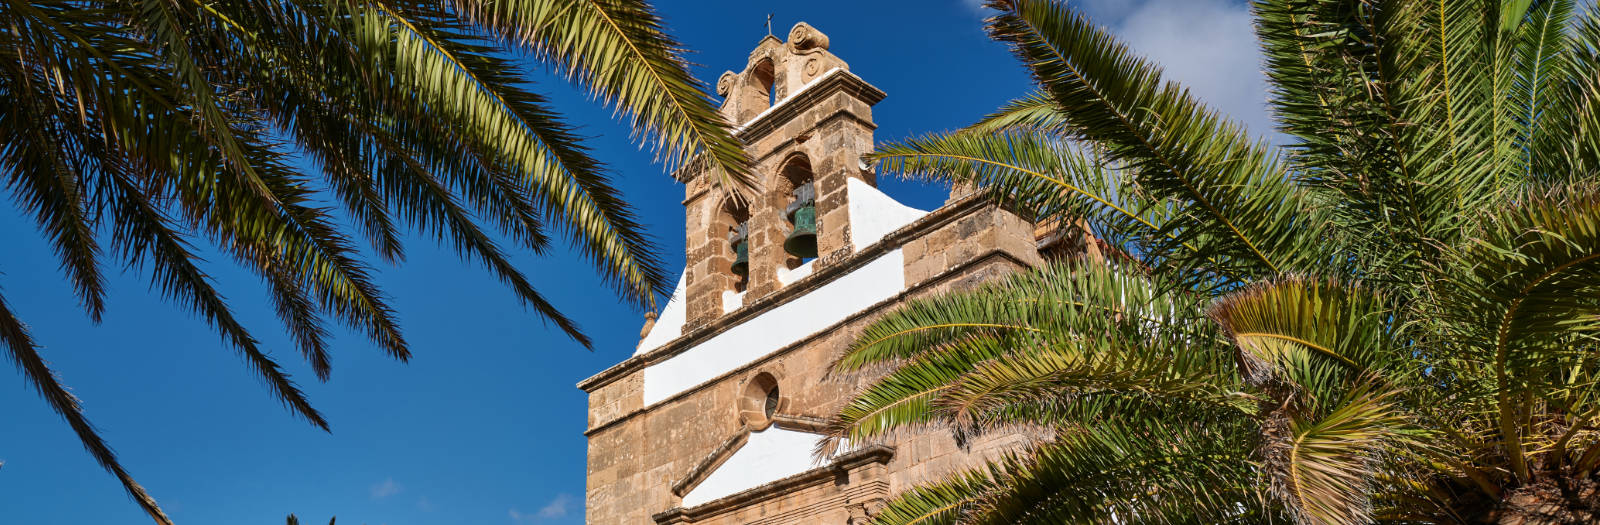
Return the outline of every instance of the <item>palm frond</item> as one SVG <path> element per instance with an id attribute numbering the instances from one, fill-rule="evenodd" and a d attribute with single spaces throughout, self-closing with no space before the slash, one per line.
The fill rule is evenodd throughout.
<path id="1" fill-rule="evenodd" d="M 965 130 L 975 133 L 990 133 L 1021 130 L 1028 131 L 1060 132 L 1069 129 L 1070 123 L 1066 118 L 1062 109 L 1046 92 L 1035 92 L 1008 103 Z"/>
<path id="2" fill-rule="evenodd" d="M 565 124 L 549 111 L 543 98 L 517 88 L 517 82 L 506 73 L 508 65 L 485 49 L 474 49 L 463 42 L 467 35 L 444 33 L 443 15 L 415 6 L 404 8 L 383 5 L 363 11 L 358 32 L 378 31 L 377 37 L 359 43 L 389 59 L 403 88 L 396 93 L 419 93 L 419 100 L 400 102 L 421 105 L 419 115 L 445 119 L 438 133 L 461 133 L 487 177 L 473 170 L 444 170 L 470 202 L 497 205 L 491 216 L 502 216 L 502 226 L 533 225 L 532 209 L 538 209 L 572 235 L 576 248 L 600 267 L 602 276 L 630 299 L 647 306 L 669 285 L 660 261 L 651 255 L 654 249 L 612 188 L 600 165 L 588 155 Z M 538 226 L 506 228 L 514 235 Z"/>
<path id="3" fill-rule="evenodd" d="M 1392 444 L 1394 433 L 1392 428 L 1401 424 L 1394 398 L 1357 387 L 1344 402 L 1319 418 L 1292 418 L 1289 441 L 1267 445 L 1266 466 L 1274 491 L 1300 523 L 1324 525 L 1357 525 L 1372 522 L 1371 492 L 1379 454 Z"/>
<path id="4" fill-rule="evenodd" d="M 1345 284 L 1333 279 L 1286 277 L 1254 284 L 1225 296 L 1208 309 L 1208 315 L 1219 324 L 1241 350 L 1242 372 L 1256 384 L 1265 384 L 1276 380 L 1300 378 L 1323 384 L 1331 378 L 1315 376 L 1333 373 L 1341 377 L 1332 380 L 1333 384 L 1346 384 L 1350 378 L 1371 374 L 1403 374 L 1409 356 L 1391 349 L 1390 310 L 1384 299 L 1358 284 Z M 1321 391 L 1311 382 L 1301 382 L 1300 387 L 1313 389 L 1313 395 L 1342 397 L 1344 393 Z"/>
<path id="5" fill-rule="evenodd" d="M 939 481 L 914 487 L 895 498 L 873 518 L 873 525 L 954 525 L 967 522 L 962 518 L 969 516 L 982 496 L 999 488 L 997 483 L 982 470 L 975 470 L 955 475 Z"/>
<path id="6" fill-rule="evenodd" d="M 1177 213 L 1195 218 L 1179 238 L 1185 241 L 1209 239 L 1212 258 L 1246 261 L 1258 275 L 1299 268 L 1321 259 L 1315 233 L 1324 226 L 1304 192 L 1291 183 L 1281 160 L 1265 142 L 1251 140 L 1243 129 L 1225 120 L 1203 106 L 1179 86 L 1164 81 L 1159 70 L 1080 14 L 1058 2 L 1033 0 L 991 2 L 1001 13 L 989 20 L 990 36 L 1008 44 L 1065 113 L 1072 137 L 1095 143 L 1119 168 L 1131 170 L 1142 188 L 1160 198 L 1174 200 L 1184 208 Z"/>
<path id="7" fill-rule="evenodd" d="M 744 192 L 754 183 L 743 146 L 732 134 L 701 83 L 688 72 L 681 45 L 666 32 L 659 17 L 647 3 L 639 0 L 521 0 L 506 2 L 483 2 L 479 0 L 451 0 L 450 5 L 485 27 L 532 50 L 537 57 L 575 79 L 599 99 L 629 115 L 636 134 L 652 135 L 658 153 L 669 166 L 676 166 L 700 155 L 722 183 Z"/>
<path id="8" fill-rule="evenodd" d="M 34 388 L 73 429 L 85 448 L 101 466 L 117 478 L 131 498 L 157 523 L 168 525 L 172 523 L 155 501 L 119 462 L 114 452 L 104 441 L 84 414 L 78 399 L 64 387 L 39 353 L 28 328 L 15 316 L 3 296 L 0 296 L 0 343 L 14 364 Z"/>
<path id="9" fill-rule="evenodd" d="M 984 494 L 965 523 L 984 524 L 1123 523 L 1227 523 L 1272 512 L 1251 488 L 1251 474 L 1239 452 L 1247 449 L 1251 437 L 1236 426 L 1217 424 L 1203 426 L 1172 422 L 1134 426 L 1108 422 L 1020 456 L 1006 459 L 990 466 L 996 488 Z"/>
<path id="10" fill-rule="evenodd" d="M 1046 131 L 979 132 L 970 130 L 882 144 L 868 158 L 876 160 L 882 169 L 918 179 L 980 187 L 997 200 L 1023 212 L 1038 223 L 1086 220 L 1091 231 L 1102 238 L 1116 240 L 1131 253 L 1137 253 L 1146 265 L 1167 268 L 1206 268 L 1191 278 L 1196 281 L 1218 281 L 1218 275 L 1237 280 L 1250 271 L 1248 263 L 1243 265 L 1220 256 L 1211 238 L 1186 232 L 1172 217 L 1181 213 L 1149 195 L 1125 171 L 1105 168 L 1099 160 Z"/>
<path id="11" fill-rule="evenodd" d="M 1536 165 L 1542 159 L 1552 159 L 1558 156 L 1545 154 L 1547 144 L 1554 141 L 1543 134 L 1548 130 L 1560 132 L 1563 128 L 1547 124 L 1568 112 L 1556 105 L 1561 102 L 1560 91 L 1569 78 L 1569 61 L 1567 32 L 1574 7 L 1572 0 L 1546 0 L 1530 3 L 1528 12 L 1521 17 L 1511 39 L 1514 75 L 1509 95 L 1513 102 L 1508 105 L 1513 132 L 1513 149 L 1521 152 L 1518 167 L 1524 181 L 1548 178 L 1536 172 L 1542 168 Z"/>
<path id="12" fill-rule="evenodd" d="M 1438 309 L 1445 316 L 1447 333 L 1458 346 L 1452 346 L 1450 356 L 1481 372 L 1491 382 L 1500 444 L 1515 476 L 1525 480 L 1532 474 L 1525 458 L 1530 448 L 1521 431 L 1530 396 L 1546 396 L 1566 386 L 1562 379 L 1576 376 L 1556 373 L 1584 363 L 1592 349 L 1589 342 L 1600 326 L 1600 265 L 1600 195 L 1590 184 L 1533 189 L 1519 196 L 1516 201 L 1485 222 L 1468 242 L 1450 253 L 1437 284 Z"/>

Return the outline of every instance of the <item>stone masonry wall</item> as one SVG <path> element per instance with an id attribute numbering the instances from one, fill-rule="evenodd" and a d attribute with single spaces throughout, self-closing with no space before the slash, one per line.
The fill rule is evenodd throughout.
<path id="1" fill-rule="evenodd" d="M 908 292 L 901 297 L 702 386 L 645 410 L 641 405 L 642 364 L 602 385 L 590 385 L 591 402 L 586 510 L 589 524 L 650 524 L 652 515 L 679 506 L 680 498 L 669 487 L 741 429 L 737 408 L 742 382 L 761 371 L 777 376 L 784 399 L 782 413 L 820 418 L 831 415 L 864 383 L 828 374 L 832 361 L 878 316 L 913 298 L 973 287 L 1040 262 L 1032 243 L 1032 226 L 1005 210 L 969 199 L 960 214 L 938 212 L 906 228 L 914 229 L 929 222 L 944 222 L 899 243 L 905 257 Z M 976 443 L 970 452 L 961 452 L 947 433 L 912 434 L 890 444 L 897 450 L 885 468 L 884 478 L 892 494 L 951 472 L 980 465 L 982 459 L 1023 443 L 1018 436 L 994 436 Z M 718 521 L 705 523 L 844 523 L 831 514 L 824 521 Z M 820 497 L 797 493 L 760 508 L 789 509 L 795 504 L 788 499 Z"/>

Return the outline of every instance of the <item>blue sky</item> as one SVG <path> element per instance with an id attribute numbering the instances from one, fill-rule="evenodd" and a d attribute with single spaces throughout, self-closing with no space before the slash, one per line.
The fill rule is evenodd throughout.
<path id="1" fill-rule="evenodd" d="M 583 522 L 586 398 L 573 384 L 631 355 L 643 315 L 620 303 L 579 260 L 565 253 L 516 257 L 537 285 L 597 341 L 590 353 L 545 326 L 487 274 L 423 239 L 410 239 L 406 263 L 379 269 L 416 355 L 410 364 L 395 363 L 357 335 L 342 332 L 335 343 L 333 378 L 319 384 L 282 335 L 258 281 L 220 260 L 208 267 L 233 306 L 295 376 L 334 428 L 327 434 L 290 416 L 204 323 L 155 296 L 138 270 L 115 275 L 103 323 L 88 323 L 30 220 L 8 202 L 0 211 L 0 287 L 45 347 L 46 355 L 131 470 L 179 523 L 279 524 L 290 511 L 312 524 L 337 514 L 341 524 L 571 524 Z M 963 126 L 1030 87 L 1026 74 L 1000 46 L 983 37 L 976 0 L 839 1 L 657 0 L 673 32 L 693 50 L 697 76 L 711 83 L 724 69 L 741 69 L 770 12 L 779 37 L 799 19 L 830 36 L 832 48 L 859 75 L 890 94 L 875 110 L 879 141 Z M 0 370 L 0 493 L 6 519 L 29 524 L 117 524 L 149 522 L 14 370 Z M 1243 5 L 1227 0 L 1089 0 L 1084 8 L 1205 98 L 1259 133 L 1267 132 L 1259 67 Z M 681 189 L 629 141 L 626 127 L 560 80 L 530 71 L 609 166 L 669 261 L 683 261 Z M 879 184 L 905 203 L 928 210 L 944 200 L 944 191 L 884 177 Z"/>

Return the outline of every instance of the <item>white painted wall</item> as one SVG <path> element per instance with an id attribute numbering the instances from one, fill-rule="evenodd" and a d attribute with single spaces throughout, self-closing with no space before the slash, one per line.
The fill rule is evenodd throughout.
<path id="1" fill-rule="evenodd" d="M 722 293 L 722 308 L 724 313 L 730 313 L 742 307 L 742 302 L 746 292 L 742 291 L 724 290 Z"/>
<path id="2" fill-rule="evenodd" d="M 896 249 L 819 288 L 728 329 L 683 352 L 644 369 L 643 402 L 648 406 L 687 390 L 828 327 L 900 292 L 905 287 L 903 254 Z"/>
<path id="3" fill-rule="evenodd" d="M 890 233 L 925 216 L 928 212 L 903 205 L 864 181 L 854 178 L 848 178 L 847 186 L 851 241 L 857 251 L 862 250 L 877 242 Z"/>
<path id="4" fill-rule="evenodd" d="M 777 269 L 776 276 L 781 285 L 786 286 L 807 276 L 811 275 L 814 261 L 808 261 L 792 270 L 781 266 Z"/>
<path id="5" fill-rule="evenodd" d="M 814 461 L 811 452 L 822 435 L 781 429 L 774 426 L 763 431 L 750 434 L 748 441 L 729 458 L 683 498 L 682 507 L 689 508 L 765 484 L 805 472 L 823 465 Z"/>
<path id="6" fill-rule="evenodd" d="M 679 337 L 686 322 L 685 296 L 686 290 L 685 280 L 686 273 L 680 275 L 673 293 L 652 328 L 642 340 L 633 355 L 637 356 L 659 347 Z"/>

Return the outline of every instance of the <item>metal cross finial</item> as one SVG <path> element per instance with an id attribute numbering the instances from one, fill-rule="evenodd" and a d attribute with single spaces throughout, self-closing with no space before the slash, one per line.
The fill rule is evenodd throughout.
<path id="1" fill-rule="evenodd" d="M 773 14 L 769 13 L 766 18 L 766 28 L 768 32 L 768 36 L 772 36 L 772 27 L 771 23 L 772 23 Z"/>

